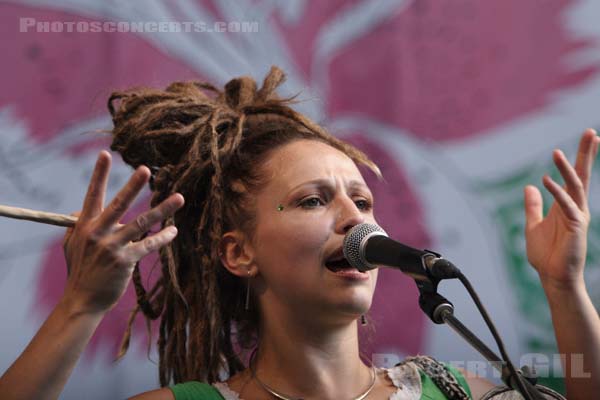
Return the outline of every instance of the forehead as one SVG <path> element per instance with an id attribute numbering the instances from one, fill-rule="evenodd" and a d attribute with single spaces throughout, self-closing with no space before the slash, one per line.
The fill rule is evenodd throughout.
<path id="1" fill-rule="evenodd" d="M 274 151 L 266 161 L 263 167 L 269 181 L 269 186 L 273 185 L 282 188 L 290 188 L 309 180 L 316 179 L 323 179 L 340 177 L 350 180 L 356 180 L 365 183 L 354 161 L 342 152 L 325 143 L 313 140 L 302 139 L 287 144 Z"/>

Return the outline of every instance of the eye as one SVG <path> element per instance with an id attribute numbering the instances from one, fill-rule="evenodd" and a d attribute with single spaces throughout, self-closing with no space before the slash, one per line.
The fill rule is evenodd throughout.
<path id="1" fill-rule="evenodd" d="M 363 210 L 369 210 L 373 207 L 372 206 L 371 202 L 365 199 L 359 199 L 354 201 L 358 209 Z"/>
<path id="2" fill-rule="evenodd" d="M 299 204 L 302 208 L 310 209 L 315 208 L 319 206 L 324 205 L 324 202 L 318 197 L 314 196 L 312 197 L 306 198 L 302 200 Z"/>

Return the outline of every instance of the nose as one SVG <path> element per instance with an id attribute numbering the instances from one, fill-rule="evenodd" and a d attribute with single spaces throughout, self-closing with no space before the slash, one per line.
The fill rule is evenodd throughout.
<path id="1" fill-rule="evenodd" d="M 357 225 L 365 222 L 365 217 L 364 212 L 359 209 L 351 198 L 344 196 L 340 201 L 338 218 L 336 222 L 336 233 L 344 235 L 353 227 Z"/>

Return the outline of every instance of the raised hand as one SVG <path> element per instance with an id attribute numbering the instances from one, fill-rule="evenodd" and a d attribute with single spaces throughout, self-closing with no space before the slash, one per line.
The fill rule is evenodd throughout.
<path id="1" fill-rule="evenodd" d="M 564 374 L 568 399 L 593 399 L 600 390 L 600 318 L 588 294 L 583 276 L 587 247 L 587 234 L 590 218 L 588 203 L 588 195 L 592 166 L 598 150 L 600 139 L 594 130 L 588 129 L 582 136 L 574 168 L 567 160 L 562 152 L 555 150 L 552 157 L 565 182 L 564 188 L 547 176 L 543 178 L 544 185 L 553 196 L 554 201 L 547 215 L 543 218 L 541 193 L 533 186 L 525 187 L 526 234 L 528 260 L 538 272 L 547 298 L 552 317 L 553 325 Z"/>
<path id="2" fill-rule="evenodd" d="M 126 212 L 151 175 L 147 167 L 141 167 L 136 170 L 128 182 L 104 210 L 103 206 L 111 161 L 110 153 L 102 151 L 99 155 L 84 203 L 77 222 L 65 235 L 64 247 L 69 273 L 64 295 L 27 347 L 0 379 L 0 391 L 3 399 L 57 399 L 82 352 L 105 314 L 122 296 L 130 279 L 135 263 L 149 253 L 170 242 L 178 234 L 174 226 L 167 227 L 159 232 L 139 240 L 153 225 L 164 220 L 175 213 L 185 202 L 181 194 L 174 194 L 153 209 L 141 214 L 130 223 L 121 226 L 118 221 Z"/>
<path id="3" fill-rule="evenodd" d="M 139 215 L 132 221 L 124 225 L 118 223 L 148 181 L 150 174 L 148 167 L 140 166 L 125 185 L 105 209 L 104 202 L 111 162 L 110 154 L 104 150 L 99 154 L 79 218 L 75 227 L 68 230 L 64 240 L 64 250 L 69 273 L 64 295 L 80 312 L 105 312 L 114 306 L 123 294 L 129 282 L 135 263 L 148 254 L 167 244 L 176 237 L 177 231 L 174 226 L 169 226 L 158 232 L 141 240 L 136 241 L 154 225 L 173 215 L 185 203 L 181 194 L 174 194 L 153 209 Z"/>
<path id="4" fill-rule="evenodd" d="M 590 220 L 590 214 L 588 206 L 588 194 L 592 166 L 597 153 L 600 140 L 593 129 L 588 129 L 582 135 L 574 168 L 559 149 L 553 152 L 553 160 L 565 182 L 564 188 L 547 175 L 543 179 L 544 187 L 554 196 L 554 201 L 546 217 L 543 216 L 543 206 L 541 193 L 535 186 L 526 186 L 525 191 L 526 235 L 528 260 L 537 271 L 544 285 L 550 285 L 560 287 L 572 287 L 583 283 L 583 273 L 587 247 L 587 233 Z"/>

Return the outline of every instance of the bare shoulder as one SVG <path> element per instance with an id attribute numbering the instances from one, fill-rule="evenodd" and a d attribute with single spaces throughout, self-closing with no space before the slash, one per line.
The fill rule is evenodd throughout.
<path id="1" fill-rule="evenodd" d="M 465 378 L 468 384 L 472 394 L 473 399 L 479 399 L 483 397 L 483 395 L 492 389 L 497 386 L 492 382 L 486 379 L 477 376 L 461 368 L 457 368 Z"/>
<path id="2" fill-rule="evenodd" d="M 166 388 L 158 389 L 142 393 L 130 398 L 129 400 L 175 400 L 173 393 L 170 389 Z"/>

